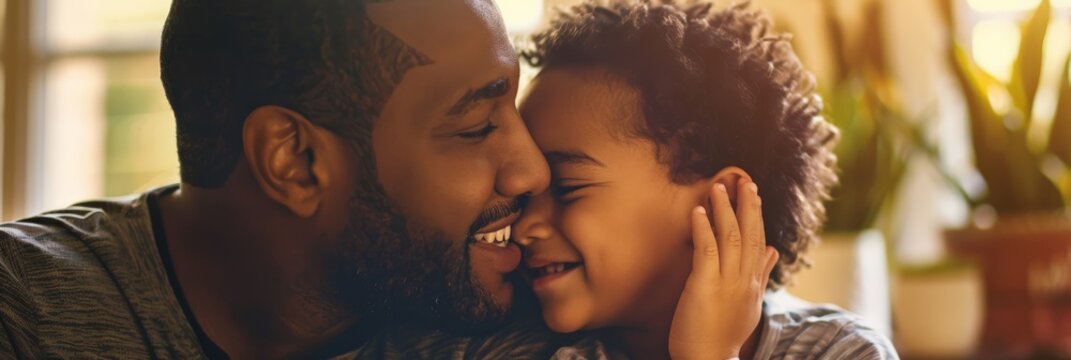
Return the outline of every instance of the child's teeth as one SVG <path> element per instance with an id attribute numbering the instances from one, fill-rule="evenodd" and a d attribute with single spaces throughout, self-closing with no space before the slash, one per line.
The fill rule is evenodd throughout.
<path id="1" fill-rule="evenodd" d="M 565 264 L 551 264 L 553 265 L 548 265 L 542 268 L 539 272 L 543 275 L 547 275 L 559 273 L 564 271 Z"/>
<path id="2" fill-rule="evenodd" d="M 505 229 L 505 233 L 504 238 L 506 240 L 510 240 L 511 236 L 511 226 L 507 226 Z"/>

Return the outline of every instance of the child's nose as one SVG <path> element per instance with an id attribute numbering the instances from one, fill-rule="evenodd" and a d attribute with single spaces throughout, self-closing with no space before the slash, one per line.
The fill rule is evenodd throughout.
<path id="1" fill-rule="evenodd" d="M 514 225 L 514 235 L 513 240 L 522 246 L 530 246 L 534 243 L 539 240 L 545 239 L 553 234 L 554 229 L 550 220 L 553 215 L 554 200 L 547 190 L 539 195 L 532 197 L 523 211 L 522 215 Z"/>

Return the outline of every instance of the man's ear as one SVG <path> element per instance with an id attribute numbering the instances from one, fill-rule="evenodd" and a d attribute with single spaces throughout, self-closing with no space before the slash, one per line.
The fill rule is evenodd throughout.
<path id="1" fill-rule="evenodd" d="M 731 166 L 722 169 L 711 177 L 698 182 L 698 188 L 696 189 L 699 193 L 700 204 L 705 205 L 709 205 L 709 196 L 715 183 L 719 183 L 724 185 L 731 201 L 735 204 L 739 183 L 742 178 L 752 182 L 751 176 L 741 168 L 735 166 Z"/>
<path id="2" fill-rule="evenodd" d="M 269 105 L 256 108 L 246 119 L 243 130 L 244 153 L 252 174 L 266 195 L 300 217 L 307 218 L 315 214 L 321 205 L 325 185 L 330 181 L 329 174 L 316 163 L 319 153 L 325 151 L 318 128 L 301 115 L 283 107 Z"/>

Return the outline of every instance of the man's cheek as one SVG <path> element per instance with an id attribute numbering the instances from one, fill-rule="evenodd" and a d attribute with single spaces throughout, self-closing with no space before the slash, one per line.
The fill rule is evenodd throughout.
<path id="1" fill-rule="evenodd" d="M 435 195 L 439 197 L 442 203 L 449 203 L 456 215 L 469 217 L 472 221 L 489 204 L 495 200 L 494 184 L 496 173 L 483 167 L 471 167 L 466 169 L 457 168 L 445 171 L 437 179 L 427 184 L 427 189 L 434 189 Z"/>
<path id="2" fill-rule="evenodd" d="M 496 176 L 496 169 L 490 159 L 482 154 L 454 149 L 429 156 L 412 156 L 405 163 L 383 164 L 391 170 L 389 174 L 381 173 L 381 178 L 395 183 L 384 185 L 389 195 L 416 225 L 442 232 L 454 239 L 468 235 L 469 227 L 478 215 L 494 198 L 494 184 Z"/>

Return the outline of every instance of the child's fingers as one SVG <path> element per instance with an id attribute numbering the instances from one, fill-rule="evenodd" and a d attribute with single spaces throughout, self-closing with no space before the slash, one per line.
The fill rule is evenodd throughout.
<path id="1" fill-rule="evenodd" d="M 740 273 L 742 245 L 742 239 L 737 219 L 724 184 L 716 183 L 711 194 L 711 202 L 714 221 L 716 238 L 718 242 L 718 248 L 721 255 L 721 274 L 728 276 L 735 276 Z"/>
<path id="2" fill-rule="evenodd" d="M 702 206 L 697 206 L 691 213 L 693 252 L 693 267 L 692 272 L 693 276 L 699 276 L 705 279 L 709 279 L 717 276 L 720 272 L 720 266 L 719 251 L 717 242 L 709 221 L 706 209 Z"/>
<path id="3" fill-rule="evenodd" d="M 765 258 L 765 244 L 763 220 L 761 210 L 761 200 L 758 195 L 756 183 L 741 178 L 737 185 L 737 200 L 736 215 L 739 220 L 739 227 L 742 239 L 741 268 L 742 273 L 757 273 Z"/>
<path id="4" fill-rule="evenodd" d="M 768 284 L 769 279 L 773 269 L 776 265 L 779 259 L 779 253 L 774 247 L 767 246 L 765 249 L 765 261 L 766 261 L 764 270 L 761 276 L 762 282 L 762 291 L 766 291 L 765 290 Z"/>

